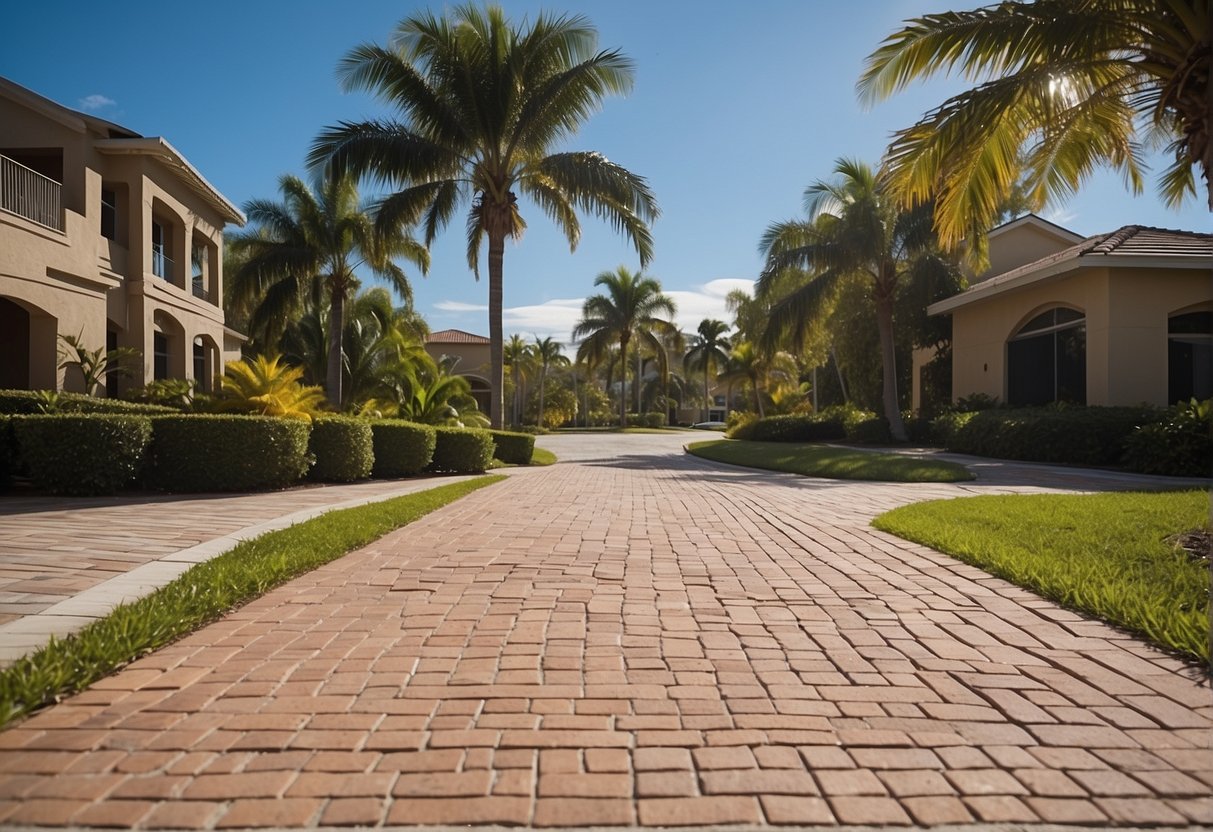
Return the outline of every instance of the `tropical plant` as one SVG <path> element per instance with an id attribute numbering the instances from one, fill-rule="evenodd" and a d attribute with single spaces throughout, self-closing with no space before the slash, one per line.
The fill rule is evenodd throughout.
<path id="1" fill-rule="evenodd" d="M 520 425 L 523 417 L 522 404 L 525 399 L 525 392 L 524 385 L 533 369 L 534 355 L 532 348 L 520 335 L 515 334 L 504 344 L 503 353 L 503 359 L 510 371 L 511 384 L 513 391 L 513 402 L 511 424 Z"/>
<path id="2" fill-rule="evenodd" d="M 880 101 L 916 80 L 956 71 L 979 83 L 928 112 L 918 123 L 895 134 L 885 161 L 892 194 L 906 207 L 935 199 L 935 223 L 942 242 L 950 247 L 965 239 L 980 242 L 1006 195 L 1024 177 L 1034 205 L 1074 193 L 1099 165 L 1118 169 L 1133 192 L 1141 192 L 1144 168 L 1142 133 L 1149 141 L 1170 140 L 1167 150 L 1175 159 L 1158 180 L 1165 203 L 1175 206 L 1195 190 L 1194 169 L 1199 167 L 1213 209 L 1213 149 L 1209 129 L 1210 32 L 1213 28 L 1210 0 L 1012 0 L 968 11 L 939 13 L 910 20 L 869 56 L 857 86 L 861 100 Z"/>
<path id="3" fill-rule="evenodd" d="M 345 89 L 368 89 L 399 112 L 403 121 L 344 122 L 321 132 L 308 158 L 313 165 L 328 165 L 333 171 L 371 176 L 401 189 L 381 202 L 377 219 L 382 226 L 422 221 L 427 246 L 450 221 L 461 204 L 471 202 L 466 224 L 468 264 L 478 277 L 481 245 L 488 240 L 491 422 L 501 428 L 503 413 L 502 275 L 505 240 L 520 237 L 525 227 L 518 197 L 527 197 L 558 226 L 574 249 L 580 237 L 579 211 L 593 213 L 624 234 L 637 250 L 642 268 L 653 256 L 649 224 L 659 213 L 648 182 L 595 152 L 551 152 L 598 109 L 606 95 L 627 93 L 632 83 L 632 64 L 617 50 L 597 51 L 597 32 L 584 17 L 537 14 L 527 25 L 513 26 L 500 6 L 479 7 L 469 4 L 456 7 L 443 18 L 424 11 L 401 21 L 388 48 L 370 44 L 355 47 L 342 61 L 338 70 Z"/>
<path id="4" fill-rule="evenodd" d="M 795 384 L 797 379 L 795 360 L 789 354 L 782 352 L 768 352 L 761 344 L 742 340 L 734 345 L 721 372 L 717 377 L 719 381 L 732 385 L 739 384 L 748 384 L 753 391 L 755 410 L 761 419 L 766 415 L 765 395 L 769 384 L 773 380 L 779 385 Z"/>
<path id="5" fill-rule="evenodd" d="M 729 328 L 724 322 L 713 319 L 703 319 L 697 327 L 697 335 L 692 336 L 692 345 L 684 357 L 683 364 L 688 371 L 695 370 L 702 370 L 704 404 L 703 421 L 708 421 L 710 404 L 709 375 L 719 372 L 729 359 L 727 349 L 731 346 L 730 340 L 725 334 Z"/>
<path id="6" fill-rule="evenodd" d="M 232 297 L 238 307 L 250 308 L 249 327 L 259 344 L 269 345 L 277 340 L 287 321 L 311 308 L 317 312 L 327 305 L 325 391 L 333 406 L 343 405 L 342 350 L 346 303 L 359 286 L 356 270 L 366 268 L 388 284 L 406 301 L 412 299 L 408 277 L 393 258 L 404 258 L 426 271 L 430 256 L 399 221 L 375 222 L 360 203 L 356 182 L 347 176 L 329 175 L 318 180 L 312 188 L 295 176 L 285 175 L 279 182 L 284 201 L 253 200 L 243 207 L 254 227 L 234 237 L 233 244 L 243 261 L 232 277 Z"/>
<path id="7" fill-rule="evenodd" d="M 109 374 L 133 375 L 136 369 L 130 364 L 142 357 L 141 351 L 135 348 L 123 347 L 108 350 L 104 348 L 88 349 L 83 342 L 83 333 L 77 336 L 67 335 L 58 335 L 62 345 L 59 354 L 58 369 L 75 368 L 81 373 L 85 394 L 92 396 Z"/>
<path id="8" fill-rule="evenodd" d="M 251 360 L 230 361 L 226 364 L 225 373 L 221 380 L 221 393 L 217 403 L 220 410 L 241 412 L 308 420 L 325 402 L 324 391 L 318 386 L 306 386 L 300 383 L 304 371 L 283 362 L 280 356 L 260 355 Z"/>
<path id="9" fill-rule="evenodd" d="M 763 344 L 771 349 L 790 333 L 795 342 L 803 341 L 810 327 L 821 324 L 844 283 L 857 275 L 870 282 L 880 346 L 883 408 L 892 436 L 900 442 L 908 439 L 900 416 L 892 313 L 899 289 L 907 280 L 926 280 L 937 273 L 954 271 L 952 265 L 938 254 L 931 226 L 931 206 L 926 204 L 904 211 L 885 193 L 871 168 L 862 162 L 840 158 L 835 165 L 836 180 L 815 182 L 805 190 L 805 206 L 810 220 L 785 221 L 769 226 L 760 245 L 767 262 L 757 284 L 758 297 L 770 296 L 786 268 L 807 270 L 807 282 L 772 305 Z"/>
<path id="10" fill-rule="evenodd" d="M 468 380 L 452 372 L 452 362 L 448 360 L 436 361 L 423 353 L 398 365 L 392 381 L 392 390 L 386 399 L 371 400 L 363 407 L 382 416 L 397 417 L 424 424 L 452 426 L 487 427 L 487 418 L 479 411 Z"/>
<path id="11" fill-rule="evenodd" d="M 563 353 L 561 344 L 550 337 L 541 339 L 537 337 L 533 349 L 533 354 L 539 366 L 539 384 L 538 417 L 537 424 L 545 426 L 544 414 L 545 410 L 545 387 L 549 371 L 553 367 L 562 367 L 570 365 L 570 361 Z"/>
<path id="12" fill-rule="evenodd" d="M 124 400 L 137 403 L 161 405 L 176 408 L 180 410 L 192 410 L 200 401 L 195 382 L 188 379 L 156 379 L 141 387 L 128 390 L 121 396 Z"/>
<path id="13" fill-rule="evenodd" d="M 619 266 L 614 272 L 604 271 L 597 276 L 593 285 L 604 287 L 607 293 L 592 296 L 584 302 L 581 319 L 573 331 L 573 339 L 583 338 L 592 346 L 583 346 L 586 355 L 604 356 L 611 342 L 618 342 L 621 367 L 622 390 L 620 400 L 621 427 L 627 425 L 627 366 L 628 347 L 634 337 L 660 349 L 660 335 L 673 333 L 677 328 L 670 320 L 676 313 L 675 303 L 662 292 L 659 281 Z"/>

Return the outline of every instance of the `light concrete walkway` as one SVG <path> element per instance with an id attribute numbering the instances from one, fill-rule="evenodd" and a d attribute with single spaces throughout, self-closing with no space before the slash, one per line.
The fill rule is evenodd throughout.
<path id="1" fill-rule="evenodd" d="M 264 596 L 221 621 L 134 663 L 93 688 L 0 734 L 0 824 L 197 828 L 448 824 L 597 825 L 1066 824 L 1207 828 L 1213 820 L 1213 699 L 1191 666 L 924 547 L 876 532 L 867 524 L 874 513 L 915 500 L 990 491 L 1042 490 L 1027 481 L 918 485 L 839 483 L 723 467 L 680 454 L 685 435 L 544 437 L 564 462 L 547 469 L 527 469 Z"/>

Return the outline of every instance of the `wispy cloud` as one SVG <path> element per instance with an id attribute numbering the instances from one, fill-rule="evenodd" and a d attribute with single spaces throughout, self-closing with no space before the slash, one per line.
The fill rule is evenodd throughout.
<path id="1" fill-rule="evenodd" d="M 1078 217 L 1077 213 L 1071 210 L 1060 208 L 1056 208 L 1045 213 L 1043 218 L 1057 225 L 1067 227 L 1067 224 L 1073 221 Z"/>
<path id="2" fill-rule="evenodd" d="M 93 94 L 77 100 L 82 110 L 93 112 L 108 107 L 115 106 L 116 102 L 112 99 L 100 94 Z"/>
<path id="3" fill-rule="evenodd" d="M 435 303 L 434 307 L 440 311 L 458 313 L 487 312 L 488 308 L 487 306 L 449 300 L 443 300 Z"/>

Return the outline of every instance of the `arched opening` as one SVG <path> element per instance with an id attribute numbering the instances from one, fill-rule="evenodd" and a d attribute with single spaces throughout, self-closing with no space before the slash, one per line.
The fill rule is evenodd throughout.
<path id="1" fill-rule="evenodd" d="M 1013 406 L 1041 405 L 1056 402 L 1086 404 L 1086 334 L 1084 313 L 1073 308 L 1057 307 L 1036 315 L 1019 328 L 1007 343 L 1007 403 Z"/>
<path id="2" fill-rule="evenodd" d="M 153 317 L 153 379 L 186 378 L 184 330 L 178 322 L 165 312 L 157 310 Z"/>
<path id="3" fill-rule="evenodd" d="M 477 404 L 479 411 L 487 416 L 489 414 L 490 404 L 491 389 L 487 381 L 481 378 L 474 376 L 468 375 L 464 376 L 470 384 L 470 391 Z"/>
<path id="4" fill-rule="evenodd" d="M 185 261 L 185 226 L 173 211 L 158 199 L 153 199 L 151 225 L 151 271 L 153 275 L 180 287 L 185 287 L 185 269 L 190 266 Z"/>
<path id="5" fill-rule="evenodd" d="M 192 375 L 197 391 L 204 393 L 213 393 L 215 385 L 215 380 L 219 367 L 219 350 L 214 341 L 207 336 L 199 336 L 194 339 L 192 347 Z"/>
<path id="6" fill-rule="evenodd" d="M 1168 322 L 1168 403 L 1186 402 L 1193 398 L 1202 400 L 1213 397 L 1213 310 L 1205 309 L 1172 315 Z"/>
<path id="7" fill-rule="evenodd" d="M 36 306 L 13 298 L 0 296 L 0 357 L 0 389 L 57 389 L 58 342 L 58 319 Z"/>

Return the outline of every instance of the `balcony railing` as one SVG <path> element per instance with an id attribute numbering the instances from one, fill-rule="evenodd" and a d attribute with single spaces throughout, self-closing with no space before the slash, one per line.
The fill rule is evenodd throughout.
<path id="1" fill-rule="evenodd" d="M 62 208 L 62 188 L 61 184 L 7 157 L 0 155 L 0 209 L 11 212 L 44 226 L 60 232 L 64 232 L 64 222 Z"/>
<path id="2" fill-rule="evenodd" d="M 173 269 L 174 261 L 167 256 L 162 248 L 153 246 L 152 255 L 152 271 L 155 276 L 160 277 L 171 283 L 173 280 Z"/>
<path id="3" fill-rule="evenodd" d="M 206 290 L 204 280 L 201 276 L 195 275 L 192 281 L 192 292 L 194 296 L 207 302 L 211 302 L 210 293 Z"/>

